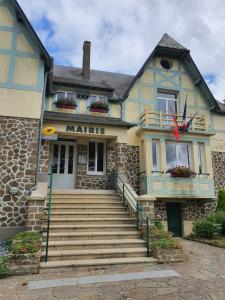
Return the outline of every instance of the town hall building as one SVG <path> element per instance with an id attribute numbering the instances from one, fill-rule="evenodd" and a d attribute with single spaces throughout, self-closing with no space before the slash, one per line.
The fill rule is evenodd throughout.
<path id="1" fill-rule="evenodd" d="M 89 195 L 108 195 L 116 189 L 115 182 L 111 181 L 113 172 L 122 178 L 132 193 L 141 198 L 146 199 L 150 198 L 153 204 L 154 216 L 160 219 L 169 231 L 178 236 L 184 236 L 191 233 L 194 220 L 204 217 L 216 208 L 218 189 L 225 187 L 225 105 L 215 99 L 190 54 L 190 50 L 165 33 L 135 76 L 91 69 L 91 46 L 91 42 L 85 41 L 83 45 L 83 67 L 56 66 L 16 0 L 0 0 L 0 199 L 0 236 L 7 237 L 36 223 L 28 218 L 29 208 L 29 197 L 38 191 L 46 196 L 49 182 L 49 174 L 52 174 L 52 193 L 56 192 L 56 204 L 61 198 L 61 212 L 72 201 L 70 195 L 80 193 L 89 199 L 90 211 L 96 211 Z M 52 222 L 52 227 L 58 235 L 62 224 Z M 182 130 L 184 121 L 191 124 L 187 130 Z M 69 212 L 74 206 L 68 206 L 68 218 L 72 218 Z M 178 136 L 174 135 L 175 126 L 178 131 Z M 71 221 L 64 216 L 64 223 Z M 80 216 L 80 224 L 85 221 Z M 59 218 L 60 214 L 55 212 Z"/>

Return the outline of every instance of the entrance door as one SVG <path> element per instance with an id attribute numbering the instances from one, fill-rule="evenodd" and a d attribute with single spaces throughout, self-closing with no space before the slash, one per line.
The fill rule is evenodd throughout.
<path id="1" fill-rule="evenodd" d="M 58 189 L 73 189 L 75 186 L 75 143 L 71 142 L 55 142 L 54 144 L 53 142 L 52 157 L 52 162 L 53 170 L 52 168 L 53 176 L 53 188 Z"/>
<path id="2" fill-rule="evenodd" d="M 175 236 L 182 236 L 182 232 L 181 213 L 181 207 L 180 203 L 168 203 L 166 204 L 167 208 L 167 215 L 168 227 L 168 231 L 172 232 Z"/>

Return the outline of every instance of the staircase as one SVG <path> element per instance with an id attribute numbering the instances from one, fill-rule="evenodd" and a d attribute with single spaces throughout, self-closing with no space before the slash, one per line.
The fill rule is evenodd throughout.
<path id="1" fill-rule="evenodd" d="M 123 205 L 120 196 L 114 191 L 97 190 L 93 191 L 87 190 L 72 190 L 68 191 L 53 191 L 52 196 L 51 215 L 51 219 L 49 235 L 48 262 L 44 262 L 45 254 L 45 241 L 42 245 L 42 257 L 41 268 L 47 268 L 77 266 L 95 266 L 113 264 L 138 263 L 155 262 L 155 259 L 147 257 L 147 250 L 145 242 L 141 239 L 136 229 L 135 220 L 131 218 L 126 209 Z M 43 241 L 46 237 L 46 233 L 44 233 Z"/>

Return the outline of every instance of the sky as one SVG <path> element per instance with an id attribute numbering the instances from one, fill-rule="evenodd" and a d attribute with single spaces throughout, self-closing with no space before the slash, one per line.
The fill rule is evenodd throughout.
<path id="1" fill-rule="evenodd" d="M 49 52 L 54 58 L 55 64 L 67 65 L 81 67 L 82 63 L 82 48 L 84 40 L 88 40 L 92 42 L 91 55 L 91 68 L 100 70 L 131 74 L 136 74 L 165 32 L 186 47 L 191 50 L 191 55 L 210 88 L 216 99 L 222 101 L 225 97 L 225 0 L 219 0 L 111 0 L 18 0 L 25 13 Z"/>

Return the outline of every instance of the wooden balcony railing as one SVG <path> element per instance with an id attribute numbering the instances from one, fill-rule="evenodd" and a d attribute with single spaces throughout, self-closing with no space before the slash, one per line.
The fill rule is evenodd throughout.
<path id="1" fill-rule="evenodd" d="M 144 127 L 154 128 L 161 129 L 168 129 L 172 127 L 174 123 L 173 120 L 173 115 L 169 113 L 167 113 L 157 112 L 150 109 L 146 109 L 142 112 L 140 116 L 141 126 Z M 194 118 L 190 127 L 189 126 L 189 130 L 194 131 L 206 131 L 208 128 L 205 117 L 204 115 L 197 114 Z M 178 126 L 182 126 L 182 122 L 183 122 L 182 118 L 182 114 L 176 114 Z M 187 120 L 189 120 L 193 115 L 189 114 L 187 114 Z"/>

